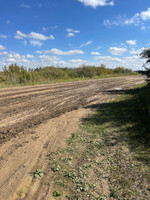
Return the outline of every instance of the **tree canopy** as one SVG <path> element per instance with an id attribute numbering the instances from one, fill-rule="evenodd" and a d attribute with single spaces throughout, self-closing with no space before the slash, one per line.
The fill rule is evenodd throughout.
<path id="1" fill-rule="evenodd" d="M 142 53 L 139 55 L 143 58 L 146 58 L 147 60 L 144 65 L 144 67 L 146 71 L 146 75 L 149 79 L 150 75 L 150 48 L 145 48 L 147 49 L 144 49 Z"/>

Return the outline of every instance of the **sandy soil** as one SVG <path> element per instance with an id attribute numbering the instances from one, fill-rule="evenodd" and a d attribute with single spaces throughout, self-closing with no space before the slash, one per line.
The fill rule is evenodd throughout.
<path id="1" fill-rule="evenodd" d="M 65 141 L 73 132 L 77 131 L 81 119 L 90 112 L 90 109 L 84 109 L 84 105 L 98 101 L 99 102 L 105 102 L 112 98 L 112 95 L 106 91 L 114 90 L 119 88 L 123 90 L 131 87 L 139 83 L 143 83 L 146 77 L 136 76 L 132 76 L 128 77 L 124 77 L 107 79 L 84 81 L 46 85 L 41 85 L 4 89 L 0 89 L 0 178 L 0 199 L 5 200 L 29 199 L 44 200 L 49 199 L 49 191 L 44 191 L 44 187 L 42 187 L 40 180 L 35 180 L 33 177 L 33 172 L 38 168 L 42 169 L 45 173 L 51 173 L 47 170 L 48 156 L 49 152 L 54 151 L 59 147 L 65 146 Z"/>

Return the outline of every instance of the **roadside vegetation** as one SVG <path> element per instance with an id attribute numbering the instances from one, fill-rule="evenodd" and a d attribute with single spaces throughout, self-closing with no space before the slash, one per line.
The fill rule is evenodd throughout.
<path id="1" fill-rule="evenodd" d="M 113 69 L 106 68 L 106 66 L 102 64 L 102 65 L 98 67 L 94 66 L 85 66 L 85 65 L 78 68 L 63 68 L 51 66 L 43 68 L 27 69 L 25 67 L 16 65 L 17 64 L 10 64 L 12 65 L 2 67 L 4 71 L 0 72 L 0 87 L 12 86 L 23 85 L 31 85 L 44 83 L 48 83 L 66 81 L 81 80 L 97 78 L 103 78 L 116 76 L 133 75 L 138 73 L 132 71 L 131 69 L 127 69 L 123 67 L 117 67 Z"/>
<path id="2" fill-rule="evenodd" d="M 150 87 L 147 85 L 141 85 L 137 87 L 126 91 L 116 91 L 116 94 L 112 91 L 108 91 L 111 95 L 120 95 L 115 100 L 110 102 L 88 106 L 94 110 L 94 114 L 84 119 L 79 131 L 75 133 L 68 139 L 66 148 L 60 149 L 56 152 L 50 152 L 49 157 L 49 165 L 54 177 L 52 191 L 52 197 L 60 199 L 79 200 L 107 200 L 111 199 L 124 200 L 129 200 L 133 199 L 140 200 L 147 200 L 150 196 Z"/>

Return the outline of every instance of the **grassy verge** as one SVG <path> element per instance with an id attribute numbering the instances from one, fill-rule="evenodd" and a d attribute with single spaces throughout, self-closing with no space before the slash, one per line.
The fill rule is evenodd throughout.
<path id="1" fill-rule="evenodd" d="M 78 78 L 74 78 L 62 79 L 56 79 L 47 81 L 43 80 L 36 82 L 32 83 L 32 82 L 23 83 L 21 84 L 17 83 L 13 83 L 9 82 L 11 83 L 4 82 L 0 82 L 0 88 L 13 87 L 28 86 L 33 85 L 48 84 L 56 83 L 69 82 L 82 81 L 96 79 L 102 79 L 106 78 L 119 77 L 126 76 L 139 75 L 139 73 L 135 72 L 131 72 L 133 73 L 117 74 L 105 75 L 101 76 L 97 76 L 90 78 L 84 78 L 86 77 L 80 78 L 82 77 Z"/>
<path id="2" fill-rule="evenodd" d="M 87 118 L 83 119 L 83 123 L 78 133 L 75 133 L 68 139 L 66 148 L 60 149 L 56 152 L 51 152 L 49 156 L 49 166 L 54 174 L 54 183 L 52 196 L 59 199 L 80 200 L 107 200 L 111 199 L 124 200 L 148 200 L 150 196 L 150 118 L 149 114 L 150 98 L 150 89 L 145 86 L 141 86 L 134 89 L 129 90 L 112 102 L 91 106 L 91 108 L 95 110 L 95 113 Z"/>

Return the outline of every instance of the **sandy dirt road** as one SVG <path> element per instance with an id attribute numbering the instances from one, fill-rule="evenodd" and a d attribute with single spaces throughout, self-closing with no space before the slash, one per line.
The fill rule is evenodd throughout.
<path id="1" fill-rule="evenodd" d="M 83 106 L 97 101 L 100 102 L 105 102 L 113 97 L 106 91 L 111 90 L 115 90 L 116 88 L 127 89 L 145 81 L 145 77 L 139 76 L 130 76 L 128 77 L 124 77 L 105 79 L 94 80 L 54 84 L 32 86 L 0 89 L 0 187 L 0 199 L 4 200 L 31 199 L 42 200 L 50 199 L 49 195 L 50 193 L 50 185 L 47 190 L 46 190 L 39 180 L 33 179 L 33 172 L 38 168 L 42 169 L 45 173 L 50 173 L 47 167 L 47 156 L 50 151 L 54 151 L 59 147 L 65 145 L 65 139 L 69 137 L 71 133 L 77 131 L 79 122 L 84 116 L 91 111 L 83 108 Z"/>

